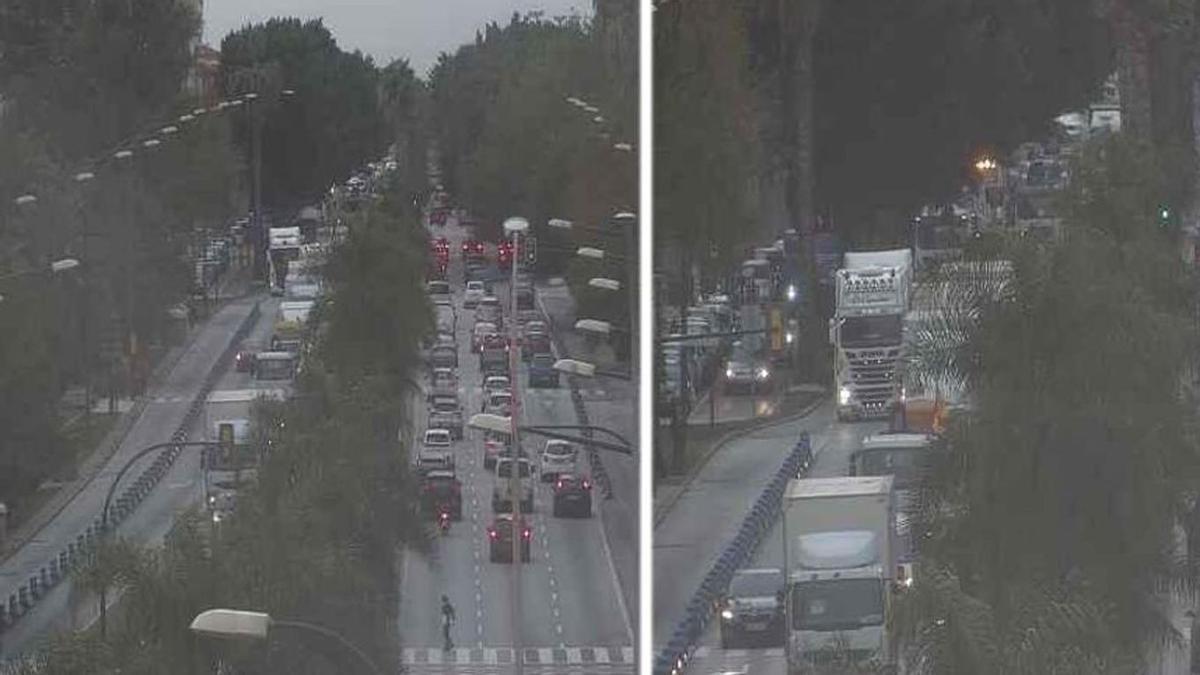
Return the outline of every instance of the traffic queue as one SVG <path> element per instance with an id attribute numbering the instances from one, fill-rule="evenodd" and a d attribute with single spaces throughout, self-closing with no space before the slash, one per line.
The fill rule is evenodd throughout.
<path id="1" fill-rule="evenodd" d="M 483 414 L 509 421 L 518 410 L 516 383 L 524 370 L 524 384 L 532 389 L 560 387 L 549 323 L 536 307 L 536 293 L 531 274 L 523 263 L 514 259 L 512 243 L 505 242 L 492 246 L 473 236 L 474 224 L 448 207 L 443 194 L 430 208 L 430 227 L 450 232 L 431 237 L 427 269 L 427 291 L 436 319 L 436 330 L 425 342 L 426 381 L 425 385 L 426 425 L 414 454 L 413 465 L 419 484 L 421 508 L 438 531 L 448 535 L 453 523 L 464 519 L 464 468 L 475 451 L 483 471 L 491 472 L 490 525 L 485 529 L 491 563 L 513 563 L 516 550 L 522 562 L 531 561 L 532 517 L 539 505 L 537 483 L 548 483 L 550 510 L 554 517 L 592 517 L 592 482 L 586 473 L 580 446 L 563 440 L 546 440 L 535 461 L 526 450 L 528 435 L 515 445 L 510 434 L 481 424 L 466 438 L 472 415 Z M 451 235 L 463 234 L 456 244 L 461 272 L 451 273 Z M 503 301 L 497 290 L 508 288 Z"/>

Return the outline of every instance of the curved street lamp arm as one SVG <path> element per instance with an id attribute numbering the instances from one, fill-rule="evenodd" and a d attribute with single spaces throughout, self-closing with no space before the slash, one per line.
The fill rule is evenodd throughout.
<path id="1" fill-rule="evenodd" d="M 131 467 L 147 454 L 164 448 L 176 446 L 193 446 L 214 447 L 219 446 L 219 442 L 211 441 L 186 441 L 184 442 L 168 442 L 155 444 L 143 449 L 130 458 L 120 470 L 108 489 L 103 505 L 101 517 L 103 530 L 107 531 L 109 510 L 111 500 L 121 480 Z"/>
<path id="2" fill-rule="evenodd" d="M 367 667 L 368 671 L 377 675 L 383 675 L 383 671 L 359 648 L 337 632 L 321 626 L 301 621 L 271 619 L 271 626 L 276 627 L 283 627 L 314 632 L 334 639 L 351 652 Z"/>
<path id="3" fill-rule="evenodd" d="M 528 426 L 523 425 L 518 428 L 522 432 L 559 440 L 563 440 L 629 455 L 634 453 L 633 447 L 626 443 L 618 444 L 591 438 L 562 433 L 555 431 L 556 427 Z"/>
<path id="4" fill-rule="evenodd" d="M 632 449 L 633 445 L 625 438 L 615 431 L 603 427 L 588 425 L 536 425 L 535 429 L 550 430 L 577 431 L 587 431 L 600 432 L 606 434 L 615 439 L 626 447 Z"/>

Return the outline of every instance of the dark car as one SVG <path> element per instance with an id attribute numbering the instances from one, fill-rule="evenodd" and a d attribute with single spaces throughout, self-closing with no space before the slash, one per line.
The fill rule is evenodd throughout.
<path id="1" fill-rule="evenodd" d="M 592 516 L 592 502 L 591 483 L 587 477 L 563 473 L 558 475 L 554 485 L 553 505 L 552 509 L 554 517 L 563 517 L 567 515 L 588 518 Z"/>
<path id="2" fill-rule="evenodd" d="M 462 488 L 461 483 L 452 470 L 428 470 L 421 482 L 421 499 L 422 507 L 430 514 L 435 515 L 440 508 L 446 508 L 452 519 L 457 521 L 462 519 Z"/>
<path id="3" fill-rule="evenodd" d="M 434 346 L 430 351 L 429 360 L 429 364 L 431 368 L 458 368 L 458 357 L 456 348 L 444 345 Z"/>
<path id="4" fill-rule="evenodd" d="M 531 558 L 531 548 L 532 530 L 524 519 L 518 522 L 515 528 L 512 514 L 499 514 L 487 530 L 489 545 L 489 558 L 491 562 L 513 562 L 513 545 L 514 529 L 519 531 L 521 539 L 521 562 L 529 562 Z"/>
<path id="5" fill-rule="evenodd" d="M 468 239 L 463 242 L 461 246 L 462 257 L 464 260 L 473 259 L 480 259 L 485 257 L 485 248 L 483 242 L 473 239 Z"/>
<path id="6" fill-rule="evenodd" d="M 550 336 L 544 333 L 530 333 L 523 337 L 521 345 L 521 353 L 522 359 L 528 362 L 537 354 L 551 352 L 551 340 Z"/>
<path id="7" fill-rule="evenodd" d="M 551 353 L 546 352 L 533 355 L 528 371 L 529 388 L 542 388 L 546 387 L 559 388 L 559 371 L 554 368 L 555 358 Z"/>
<path id="8" fill-rule="evenodd" d="M 235 356 L 234 363 L 236 372 L 244 372 L 253 374 L 255 361 L 256 352 L 251 349 L 243 347 Z"/>
<path id="9" fill-rule="evenodd" d="M 727 592 L 718 602 L 717 610 L 720 616 L 721 647 L 725 650 L 741 644 L 751 644 L 761 646 L 782 646 L 784 642 L 784 607 L 782 601 L 784 582 L 783 572 L 779 568 L 741 569 L 734 574 Z"/>

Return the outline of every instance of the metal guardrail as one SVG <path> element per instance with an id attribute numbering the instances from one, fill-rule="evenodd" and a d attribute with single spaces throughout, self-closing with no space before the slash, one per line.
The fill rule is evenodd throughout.
<path id="1" fill-rule="evenodd" d="M 53 557 L 4 601 L 0 600 L 0 634 L 16 623 L 50 590 L 68 576 L 71 569 L 93 550 L 104 531 L 101 515 L 97 515 L 91 524 L 63 549 Z M 180 445 L 163 449 L 113 503 L 108 520 L 108 527 L 114 530 L 133 513 L 166 474 L 182 451 Z M 170 439 L 175 442 L 187 441 L 189 430 L 202 413 L 208 396 L 231 362 L 241 342 L 253 328 L 260 316 L 260 307 L 257 300 L 249 315 L 232 335 L 228 344 L 213 366 L 179 426 Z"/>
<path id="2" fill-rule="evenodd" d="M 656 675 L 677 675 L 684 672 L 690 658 L 713 615 L 713 604 L 728 586 L 734 573 L 748 562 L 774 524 L 780 512 L 780 508 L 788 483 L 808 470 L 813 460 L 810 435 L 804 431 L 772 479 L 745 516 L 736 536 L 729 541 L 694 593 L 670 638 L 655 660 L 653 671 Z"/>
<path id="3" fill-rule="evenodd" d="M 590 444 L 587 449 L 590 464 L 592 468 L 592 477 L 595 483 L 601 490 L 606 500 L 614 499 L 611 481 L 603 463 L 600 451 Z M 582 426 L 592 426 L 577 381 L 577 376 L 568 374 L 567 379 L 568 385 L 571 391 L 571 398 L 578 422 Z M 551 338 L 560 358 L 570 358 L 570 354 L 559 335 L 559 330 L 553 317 L 538 300 L 541 307 L 541 313 L 545 318 L 550 328 Z M 593 438 L 593 432 L 589 429 L 585 429 L 580 433 L 586 438 Z"/>

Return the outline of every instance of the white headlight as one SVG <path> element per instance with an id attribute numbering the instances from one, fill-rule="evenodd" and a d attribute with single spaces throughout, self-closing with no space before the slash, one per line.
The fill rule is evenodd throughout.
<path id="1" fill-rule="evenodd" d="M 785 340 L 786 344 L 793 344 L 795 337 L 794 333 L 789 331 L 785 335 Z"/>
<path id="2" fill-rule="evenodd" d="M 769 370 L 765 367 L 760 367 L 756 373 L 759 380 L 766 380 L 769 376 Z"/>
<path id="3" fill-rule="evenodd" d="M 797 295 L 797 291 L 795 285 L 789 285 L 787 288 L 787 297 L 788 301 L 794 301 Z"/>
<path id="4" fill-rule="evenodd" d="M 721 617 L 726 620 L 732 620 L 734 616 L 732 610 L 728 609 L 723 609 L 721 612 Z"/>
<path id="5" fill-rule="evenodd" d="M 848 405 L 850 401 L 851 397 L 851 390 L 847 387 L 842 386 L 839 390 L 838 398 L 839 402 L 839 405 Z"/>
<path id="6" fill-rule="evenodd" d="M 731 368 L 726 368 L 725 373 L 726 378 L 733 378 L 734 374 L 733 369 Z"/>

